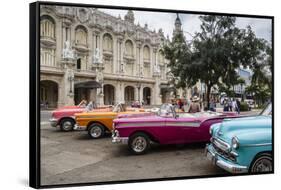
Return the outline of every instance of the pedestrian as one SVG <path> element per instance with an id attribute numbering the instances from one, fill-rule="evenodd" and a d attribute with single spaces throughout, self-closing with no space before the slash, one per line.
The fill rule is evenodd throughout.
<path id="1" fill-rule="evenodd" d="M 236 99 L 233 99 L 232 101 L 232 105 L 233 111 L 239 112 L 238 111 Z"/>
<path id="2" fill-rule="evenodd" d="M 232 98 L 229 98 L 228 103 L 229 111 L 233 111 L 232 102 Z"/>
<path id="3" fill-rule="evenodd" d="M 240 99 L 236 99 L 237 109 L 237 113 L 240 114 L 240 108 L 241 104 L 239 100 Z"/>
<path id="4" fill-rule="evenodd" d="M 177 103 L 178 103 L 178 108 L 181 109 L 182 109 L 183 105 L 183 103 L 180 98 Z"/>
<path id="5" fill-rule="evenodd" d="M 188 101 L 190 100 L 186 99 L 184 102 L 183 106 L 183 110 L 184 112 L 188 112 L 189 106 L 189 102 Z"/>
<path id="6" fill-rule="evenodd" d="M 228 112 L 229 110 L 228 98 L 225 98 L 223 102 L 224 107 L 223 110 L 224 112 Z"/>
<path id="7" fill-rule="evenodd" d="M 215 112 L 216 110 L 216 104 L 213 98 L 212 98 L 210 102 L 210 106 L 209 107 L 210 111 L 211 111 Z"/>
<path id="8" fill-rule="evenodd" d="M 187 112 L 192 113 L 200 112 L 200 108 L 199 99 L 197 96 L 195 96 L 192 98 L 192 102 L 189 108 L 189 111 Z"/>

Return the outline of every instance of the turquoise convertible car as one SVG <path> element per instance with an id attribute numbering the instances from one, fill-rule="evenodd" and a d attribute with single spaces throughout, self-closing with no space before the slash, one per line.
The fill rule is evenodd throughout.
<path id="1" fill-rule="evenodd" d="M 206 146 L 206 157 L 214 164 L 231 173 L 267 173 L 273 171 L 272 140 L 272 105 L 270 102 L 266 107 L 259 115 L 232 119 L 226 119 L 221 123 L 212 125 L 210 128 L 211 139 L 211 143 Z"/>

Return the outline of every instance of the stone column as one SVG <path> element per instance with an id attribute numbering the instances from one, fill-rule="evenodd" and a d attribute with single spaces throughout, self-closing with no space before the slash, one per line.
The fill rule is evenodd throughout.
<path id="1" fill-rule="evenodd" d="M 142 84 L 139 91 L 140 95 L 139 93 L 140 97 L 140 102 L 142 102 L 143 98 L 143 90 L 144 86 Z"/>
<path id="2" fill-rule="evenodd" d="M 117 67 L 116 69 L 118 73 L 123 73 L 124 71 L 123 56 L 123 52 L 122 48 L 123 38 L 122 36 L 118 36 L 117 39 Z"/>
<path id="3" fill-rule="evenodd" d="M 137 101 L 141 101 L 140 96 L 141 90 L 140 90 L 142 86 L 141 83 L 137 83 L 135 89 L 135 93 L 134 100 Z"/>
<path id="4" fill-rule="evenodd" d="M 157 76 L 156 79 L 154 90 L 153 94 L 150 95 L 153 95 L 154 93 L 154 104 L 159 105 L 161 105 L 162 102 L 161 99 L 160 82 L 160 76 Z"/>
<path id="5" fill-rule="evenodd" d="M 58 107 L 61 107 L 65 105 L 64 98 L 64 86 L 65 86 L 63 82 L 60 82 L 58 85 Z"/>
<path id="6" fill-rule="evenodd" d="M 140 57 L 141 51 L 140 53 L 141 49 L 141 42 L 139 41 L 137 41 L 136 45 L 137 43 L 137 47 L 136 60 L 137 60 L 136 63 L 137 63 L 136 70 L 136 75 L 138 76 L 142 76 L 141 67 L 141 55 Z"/>
<path id="7" fill-rule="evenodd" d="M 101 87 L 102 85 L 102 88 L 98 88 L 97 91 L 97 101 L 98 105 L 103 106 L 104 104 L 104 99 L 103 86 L 104 86 L 102 83 Z"/>
<path id="8" fill-rule="evenodd" d="M 97 102 L 96 91 L 96 89 L 91 89 L 90 92 L 90 101 L 94 101 Z"/>
<path id="9" fill-rule="evenodd" d="M 112 65 L 113 63 L 112 67 L 112 70 L 114 74 L 118 72 L 118 38 L 117 40 L 114 36 L 113 39 L 113 58 L 112 58 L 113 60 Z"/>
<path id="10" fill-rule="evenodd" d="M 125 100 L 125 92 L 124 83 L 122 82 L 120 82 L 120 89 L 119 87 L 120 91 L 120 102 L 123 102 L 124 104 Z"/>
<path id="11" fill-rule="evenodd" d="M 64 91 L 65 99 L 64 97 L 65 101 L 64 104 L 67 105 L 74 105 L 74 71 L 75 61 L 71 59 L 66 59 L 62 61 L 62 65 L 63 64 L 65 68 L 64 81 L 64 89 L 61 90 Z"/>

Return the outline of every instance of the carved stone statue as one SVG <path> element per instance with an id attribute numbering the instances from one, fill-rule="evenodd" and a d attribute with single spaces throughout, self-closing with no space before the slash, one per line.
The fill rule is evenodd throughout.
<path id="1" fill-rule="evenodd" d="M 99 48 L 96 48 L 93 54 L 93 64 L 99 64 L 103 61 L 101 61 L 100 52 Z"/>
<path id="2" fill-rule="evenodd" d="M 71 46 L 69 41 L 65 41 L 65 46 L 62 52 L 62 58 L 65 59 L 73 59 L 75 58 L 74 54 L 74 50 L 72 50 Z"/>

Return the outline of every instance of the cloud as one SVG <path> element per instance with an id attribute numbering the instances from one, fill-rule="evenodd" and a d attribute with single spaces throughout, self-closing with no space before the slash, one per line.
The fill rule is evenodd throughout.
<path id="1" fill-rule="evenodd" d="M 246 28 L 249 24 L 253 30 L 258 38 L 262 38 L 268 40 L 266 41 L 271 41 L 272 33 L 272 24 L 271 19 L 250 18 L 245 18 L 239 17 L 241 18 L 237 18 L 236 23 L 239 28 Z"/>
<path id="2" fill-rule="evenodd" d="M 161 27 L 166 37 L 167 34 L 171 37 L 173 32 L 175 19 L 176 19 L 176 13 L 159 12 L 143 11 L 134 11 L 135 20 L 135 24 L 139 23 L 142 27 L 147 23 L 150 30 L 154 30 L 158 31 Z M 246 28 L 249 24 L 253 30 L 258 38 L 262 38 L 268 40 L 266 41 L 271 41 L 272 34 L 271 30 L 272 26 L 271 19 L 251 18 L 237 17 L 236 26 L 240 28 Z M 201 22 L 198 17 L 201 15 L 195 14 L 186 14 L 180 13 L 179 16 L 181 20 L 182 24 L 182 28 L 187 39 L 187 40 L 191 40 L 193 35 L 200 30 L 200 26 Z M 98 9 L 109 14 L 116 17 L 120 15 L 123 20 L 128 10 L 108 9 Z"/>

